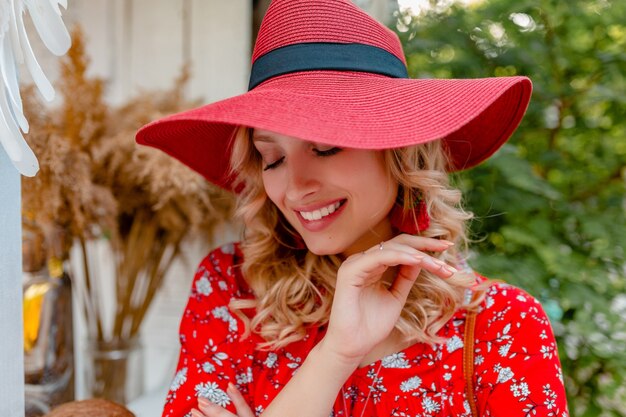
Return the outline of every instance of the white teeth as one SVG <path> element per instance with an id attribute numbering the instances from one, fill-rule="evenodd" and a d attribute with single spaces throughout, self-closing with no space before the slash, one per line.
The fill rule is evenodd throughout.
<path id="1" fill-rule="evenodd" d="M 318 220 L 333 213 L 341 205 L 340 201 L 330 205 L 326 207 L 310 212 L 300 212 L 301 216 L 305 219 L 310 221 L 314 220 Z"/>

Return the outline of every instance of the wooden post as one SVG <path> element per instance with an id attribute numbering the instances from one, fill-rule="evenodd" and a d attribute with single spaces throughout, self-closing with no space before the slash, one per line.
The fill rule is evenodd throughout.
<path id="1" fill-rule="evenodd" d="M 0 146 L 0 334 L 3 338 L 0 342 L 0 416 L 8 416 L 15 417 L 24 416 L 24 366 L 23 343 L 22 276 L 21 230 L 21 206 L 20 175 L 11 163 L 3 148 Z"/>

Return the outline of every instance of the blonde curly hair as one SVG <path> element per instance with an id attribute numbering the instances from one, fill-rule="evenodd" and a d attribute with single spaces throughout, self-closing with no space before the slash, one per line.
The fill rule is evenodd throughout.
<path id="1" fill-rule="evenodd" d="M 252 128 L 240 127 L 235 134 L 231 159 L 232 171 L 241 190 L 237 202 L 236 215 L 245 223 L 244 239 L 241 246 L 244 257 L 241 271 L 256 298 L 231 300 L 230 307 L 246 324 L 245 337 L 254 331 L 266 341 L 258 346 L 262 349 L 276 349 L 302 339 L 310 326 L 322 326 L 328 323 L 337 271 L 343 260 L 337 255 L 318 255 L 296 246 L 297 234 L 266 194 L 262 180 L 262 159 L 252 143 Z M 448 157 L 439 140 L 424 144 L 403 148 L 383 150 L 386 163 L 392 176 L 399 184 L 398 192 L 407 208 L 418 193 L 424 200 L 430 219 L 430 227 L 420 235 L 455 242 L 455 246 L 442 253 L 430 254 L 455 265 L 467 246 L 465 224 L 473 215 L 461 208 L 461 191 L 451 188 L 446 170 Z M 475 298 L 471 305 L 464 305 L 466 290 L 477 283 L 474 274 L 462 271 L 447 279 L 443 279 L 423 269 L 411 291 L 396 327 L 407 341 L 433 343 L 443 342 L 436 334 L 460 307 L 476 307 L 481 297 Z M 254 308 L 256 313 L 251 320 L 241 311 Z"/>

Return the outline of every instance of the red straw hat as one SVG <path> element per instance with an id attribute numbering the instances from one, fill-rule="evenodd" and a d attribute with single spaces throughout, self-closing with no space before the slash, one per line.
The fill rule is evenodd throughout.
<path id="1" fill-rule="evenodd" d="M 324 144 L 361 149 L 381 149 L 403 147 L 442 139 L 452 158 L 450 170 L 462 170 L 476 165 L 489 157 L 511 136 L 525 113 L 533 87 L 527 77 L 504 77 L 477 79 L 409 79 L 401 45 L 397 35 L 346 0 L 273 0 L 260 28 L 253 55 L 249 92 L 161 119 L 140 128 L 136 137 L 138 143 L 156 147 L 173 156 L 221 187 L 232 189 L 232 179 L 228 175 L 231 141 L 236 128 L 241 125 L 267 130 Z"/>

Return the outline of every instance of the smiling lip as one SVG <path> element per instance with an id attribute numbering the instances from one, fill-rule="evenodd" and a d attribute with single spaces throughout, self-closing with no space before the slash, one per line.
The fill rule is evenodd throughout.
<path id="1" fill-rule="evenodd" d="M 343 210 L 346 205 L 346 200 L 336 200 L 336 201 L 323 204 L 319 204 L 314 206 L 301 207 L 293 210 L 305 229 L 315 232 L 323 229 L 330 225 L 338 216 Z M 310 212 L 324 208 L 340 201 L 340 206 L 333 212 L 317 220 L 308 220 L 304 218 L 300 212 Z"/>

